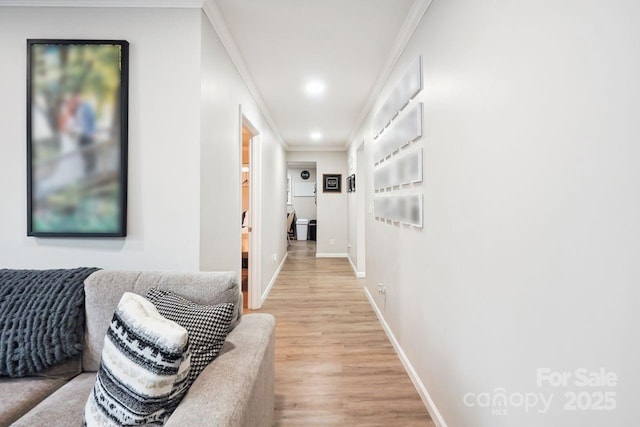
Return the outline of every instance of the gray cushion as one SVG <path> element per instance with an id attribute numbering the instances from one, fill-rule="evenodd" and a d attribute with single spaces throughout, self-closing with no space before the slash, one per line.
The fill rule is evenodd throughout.
<path id="1" fill-rule="evenodd" d="M 64 380 L 33 377 L 34 378 L 0 378 L 0 427 L 4 427 L 8 426 L 34 407 L 49 395 L 66 383 Z"/>
<path id="2" fill-rule="evenodd" d="M 83 409 L 95 381 L 95 373 L 83 373 L 68 382 L 62 387 L 40 403 L 11 426 L 16 427 L 55 426 L 82 426 L 83 420 Z"/>
<path id="3" fill-rule="evenodd" d="M 175 292 L 198 304 L 211 305 L 223 303 L 235 303 L 233 328 L 241 313 L 238 302 L 242 297 L 236 272 L 206 272 L 192 273 L 170 272 L 106 271 L 102 270 L 94 273 L 85 280 L 85 306 L 86 314 L 85 337 L 83 359 L 83 367 L 85 371 L 97 371 L 102 350 L 104 337 L 116 307 L 123 293 L 128 291 L 143 295 L 150 289 L 155 287 L 159 289 Z"/>
<path id="4" fill-rule="evenodd" d="M 234 330 L 230 332 L 217 358 L 205 368 L 195 381 L 181 403 L 166 423 L 164 427 L 206 426 L 245 427 L 272 427 L 274 416 L 274 379 L 275 319 L 272 315 L 260 313 L 244 315 Z"/>
<path id="5" fill-rule="evenodd" d="M 55 379 L 61 379 L 68 380 L 76 376 L 82 372 L 82 356 L 78 356 L 74 358 L 56 365 L 36 374 L 37 377 L 41 377 Z"/>

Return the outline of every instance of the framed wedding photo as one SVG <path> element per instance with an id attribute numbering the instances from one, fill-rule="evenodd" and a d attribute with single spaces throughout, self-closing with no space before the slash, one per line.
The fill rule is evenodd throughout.
<path id="1" fill-rule="evenodd" d="M 126 237 L 128 117 L 128 42 L 123 40 L 74 40 L 28 39 L 27 47 L 27 235 L 40 237 Z"/>

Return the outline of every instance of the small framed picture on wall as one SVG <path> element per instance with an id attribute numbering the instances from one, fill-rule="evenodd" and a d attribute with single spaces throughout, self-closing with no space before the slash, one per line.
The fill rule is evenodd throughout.
<path id="1" fill-rule="evenodd" d="M 341 174 L 323 174 L 323 192 L 328 192 L 341 193 Z"/>

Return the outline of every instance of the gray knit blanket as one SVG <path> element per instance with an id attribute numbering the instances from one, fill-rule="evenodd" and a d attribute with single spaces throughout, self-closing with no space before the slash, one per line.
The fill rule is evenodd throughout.
<path id="1" fill-rule="evenodd" d="M 83 347 L 84 317 L 84 280 L 97 268 L 78 268 L 54 270 L 0 270 L 0 376 L 20 377 L 32 375 L 81 354 Z"/>

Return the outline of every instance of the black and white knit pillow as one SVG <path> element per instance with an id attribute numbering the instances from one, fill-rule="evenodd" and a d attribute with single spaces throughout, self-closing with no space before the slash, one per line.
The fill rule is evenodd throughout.
<path id="1" fill-rule="evenodd" d="M 188 382 L 192 383 L 207 365 L 216 358 L 225 341 L 233 318 L 234 304 L 227 303 L 211 306 L 197 304 L 169 291 L 165 291 L 153 288 L 149 290 L 145 296 L 156 306 L 160 314 L 184 327 L 189 332 L 189 341 L 191 353 L 191 368 Z"/>
<path id="2" fill-rule="evenodd" d="M 139 295 L 125 292 L 120 301 L 106 335 L 99 369 L 94 386 L 84 408 L 84 426 L 95 427 L 133 425 L 162 426 L 177 406 L 188 389 L 188 377 L 190 366 L 190 355 L 188 345 L 188 331 L 176 322 L 163 318 L 153 304 Z"/>

